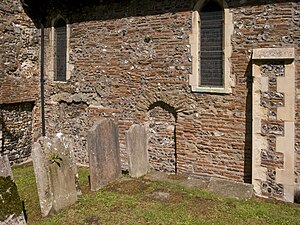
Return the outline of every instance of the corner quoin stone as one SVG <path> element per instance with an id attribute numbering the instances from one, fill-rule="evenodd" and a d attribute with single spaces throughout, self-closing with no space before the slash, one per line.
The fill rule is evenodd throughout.
<path id="1" fill-rule="evenodd" d="M 140 177 L 146 174 L 149 170 L 149 160 L 147 148 L 147 139 L 146 128 L 143 126 L 135 124 L 126 132 L 126 147 L 128 155 L 129 165 L 129 172 L 130 176 L 135 177 Z"/>
<path id="2" fill-rule="evenodd" d="M 118 127 L 112 120 L 108 119 L 104 119 L 96 123 L 88 133 L 87 138 L 89 159 L 90 173 L 90 183 L 92 192 L 98 190 L 112 181 L 119 178 L 121 175 L 121 170 L 120 151 L 119 142 Z"/>

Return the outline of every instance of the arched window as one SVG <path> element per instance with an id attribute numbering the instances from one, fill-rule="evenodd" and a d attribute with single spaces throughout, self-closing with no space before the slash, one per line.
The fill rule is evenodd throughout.
<path id="1" fill-rule="evenodd" d="M 198 0 L 195 5 L 192 15 L 192 33 L 190 37 L 192 61 L 192 73 L 189 79 L 189 83 L 193 92 L 222 93 L 231 93 L 234 85 L 234 77 L 231 72 L 231 57 L 232 51 L 231 40 L 231 36 L 234 30 L 232 13 L 230 11 L 225 0 Z"/>
<path id="2" fill-rule="evenodd" d="M 211 0 L 206 3 L 202 8 L 200 12 L 200 76 L 200 85 L 203 86 L 219 87 L 223 87 L 224 83 L 223 74 L 223 63 L 224 65 L 223 55 L 224 21 L 224 14 L 223 9 L 217 1 Z"/>
<path id="3" fill-rule="evenodd" d="M 61 18 L 56 21 L 56 22 L 54 26 L 55 32 L 55 80 L 58 81 L 66 81 L 66 75 L 67 55 L 67 31 L 66 22 Z"/>

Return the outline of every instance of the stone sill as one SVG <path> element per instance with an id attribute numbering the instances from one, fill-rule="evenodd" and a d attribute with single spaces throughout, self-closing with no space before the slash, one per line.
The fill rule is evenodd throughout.
<path id="1" fill-rule="evenodd" d="M 191 86 L 192 92 L 197 92 L 201 93 L 201 92 L 205 93 L 209 93 L 226 94 L 230 94 L 231 92 L 230 90 L 222 87 L 223 88 L 213 87 L 205 87 L 195 86 Z"/>
<path id="2" fill-rule="evenodd" d="M 60 83 L 64 84 L 68 82 L 68 80 L 64 81 L 58 81 L 54 80 L 51 82 L 56 83 Z"/>

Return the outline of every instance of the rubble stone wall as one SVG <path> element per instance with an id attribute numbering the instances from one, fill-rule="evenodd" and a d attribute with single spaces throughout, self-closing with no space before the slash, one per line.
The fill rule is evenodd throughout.
<path id="1" fill-rule="evenodd" d="M 82 6 L 80 12 L 54 11 L 48 19 L 49 24 L 58 14 L 68 19 L 70 28 L 69 63 L 72 67 L 70 79 L 66 83 L 52 81 L 52 63 L 48 61 L 46 76 L 46 116 L 47 134 L 51 136 L 60 131 L 67 134 L 77 133 L 73 137 L 76 144 L 76 155 L 79 161 L 87 163 L 86 132 L 97 119 L 104 118 L 113 118 L 119 123 L 122 166 L 126 168 L 125 133 L 133 123 L 149 124 L 151 119 L 148 115 L 152 105 L 161 102 L 170 106 L 177 116 L 176 121 L 169 121 L 170 125 L 175 127 L 176 172 L 199 176 L 212 176 L 240 181 L 251 182 L 252 110 L 252 85 L 251 56 L 253 48 L 282 47 L 291 47 L 296 49 L 295 63 L 297 86 L 297 95 L 299 95 L 300 82 L 299 73 L 300 69 L 299 56 L 300 52 L 299 15 L 300 2 L 274 1 L 267 4 L 263 1 L 252 1 L 243 4 L 239 1 L 227 1 L 230 12 L 233 16 L 234 31 L 231 40 L 232 47 L 231 68 L 235 82 L 230 94 L 192 93 L 188 80 L 192 72 L 190 41 L 189 37 L 192 31 L 192 12 L 195 1 L 149 1 L 144 1 L 114 1 L 96 6 Z M 53 57 L 52 28 L 46 28 L 46 59 Z M 295 171 L 300 171 L 299 141 L 296 141 L 298 160 Z M 297 117 L 296 139 L 300 137 L 300 116 Z M 166 121 L 166 113 L 157 113 L 155 119 Z M 300 113 L 300 98 L 297 97 L 297 113 Z"/>
<path id="2" fill-rule="evenodd" d="M 28 158 L 30 154 L 32 135 L 32 127 L 31 123 L 32 119 L 33 102 L 38 98 L 39 88 L 39 33 L 30 19 L 23 10 L 20 1 L 12 0 L 0 1 L 0 92 L 0 120 L 2 128 L 3 144 L 1 151 L 2 154 L 9 154 L 9 158 L 15 163 L 20 162 Z"/>
<path id="3" fill-rule="evenodd" d="M 2 129 L 3 147 L 0 153 L 2 155 L 8 155 L 10 162 L 15 163 L 20 163 L 25 161 L 29 158 L 31 154 L 32 136 L 32 118 L 33 102 L 27 102 L 29 103 L 24 103 L 6 104 L 0 105 L 2 113 L 3 122 L 2 123 Z"/>
<path id="4" fill-rule="evenodd" d="M 0 46 L 1 44 L 0 53 L 0 104 L 5 103 L 10 103 L 28 101 L 34 100 L 38 94 L 39 68 L 38 64 L 39 60 L 39 34 L 38 29 L 36 29 L 30 18 L 26 15 L 21 5 L 20 1 L 12 0 L 6 0 L 0 2 Z"/>
<path id="5" fill-rule="evenodd" d="M 165 107 L 157 105 L 153 109 L 149 110 L 148 127 L 148 149 L 149 161 L 152 168 L 158 170 L 170 173 L 176 173 L 176 138 L 175 134 L 176 124 L 176 117 L 171 112 L 167 111 Z"/>

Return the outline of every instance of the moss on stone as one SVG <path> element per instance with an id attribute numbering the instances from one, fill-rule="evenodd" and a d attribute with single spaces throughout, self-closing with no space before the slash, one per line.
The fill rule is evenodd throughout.
<path id="1" fill-rule="evenodd" d="M 18 193 L 16 184 L 14 183 L 10 177 L 0 177 L 0 221 L 4 221 L 11 215 L 19 216 L 22 212 L 22 206 L 20 198 Z"/>

